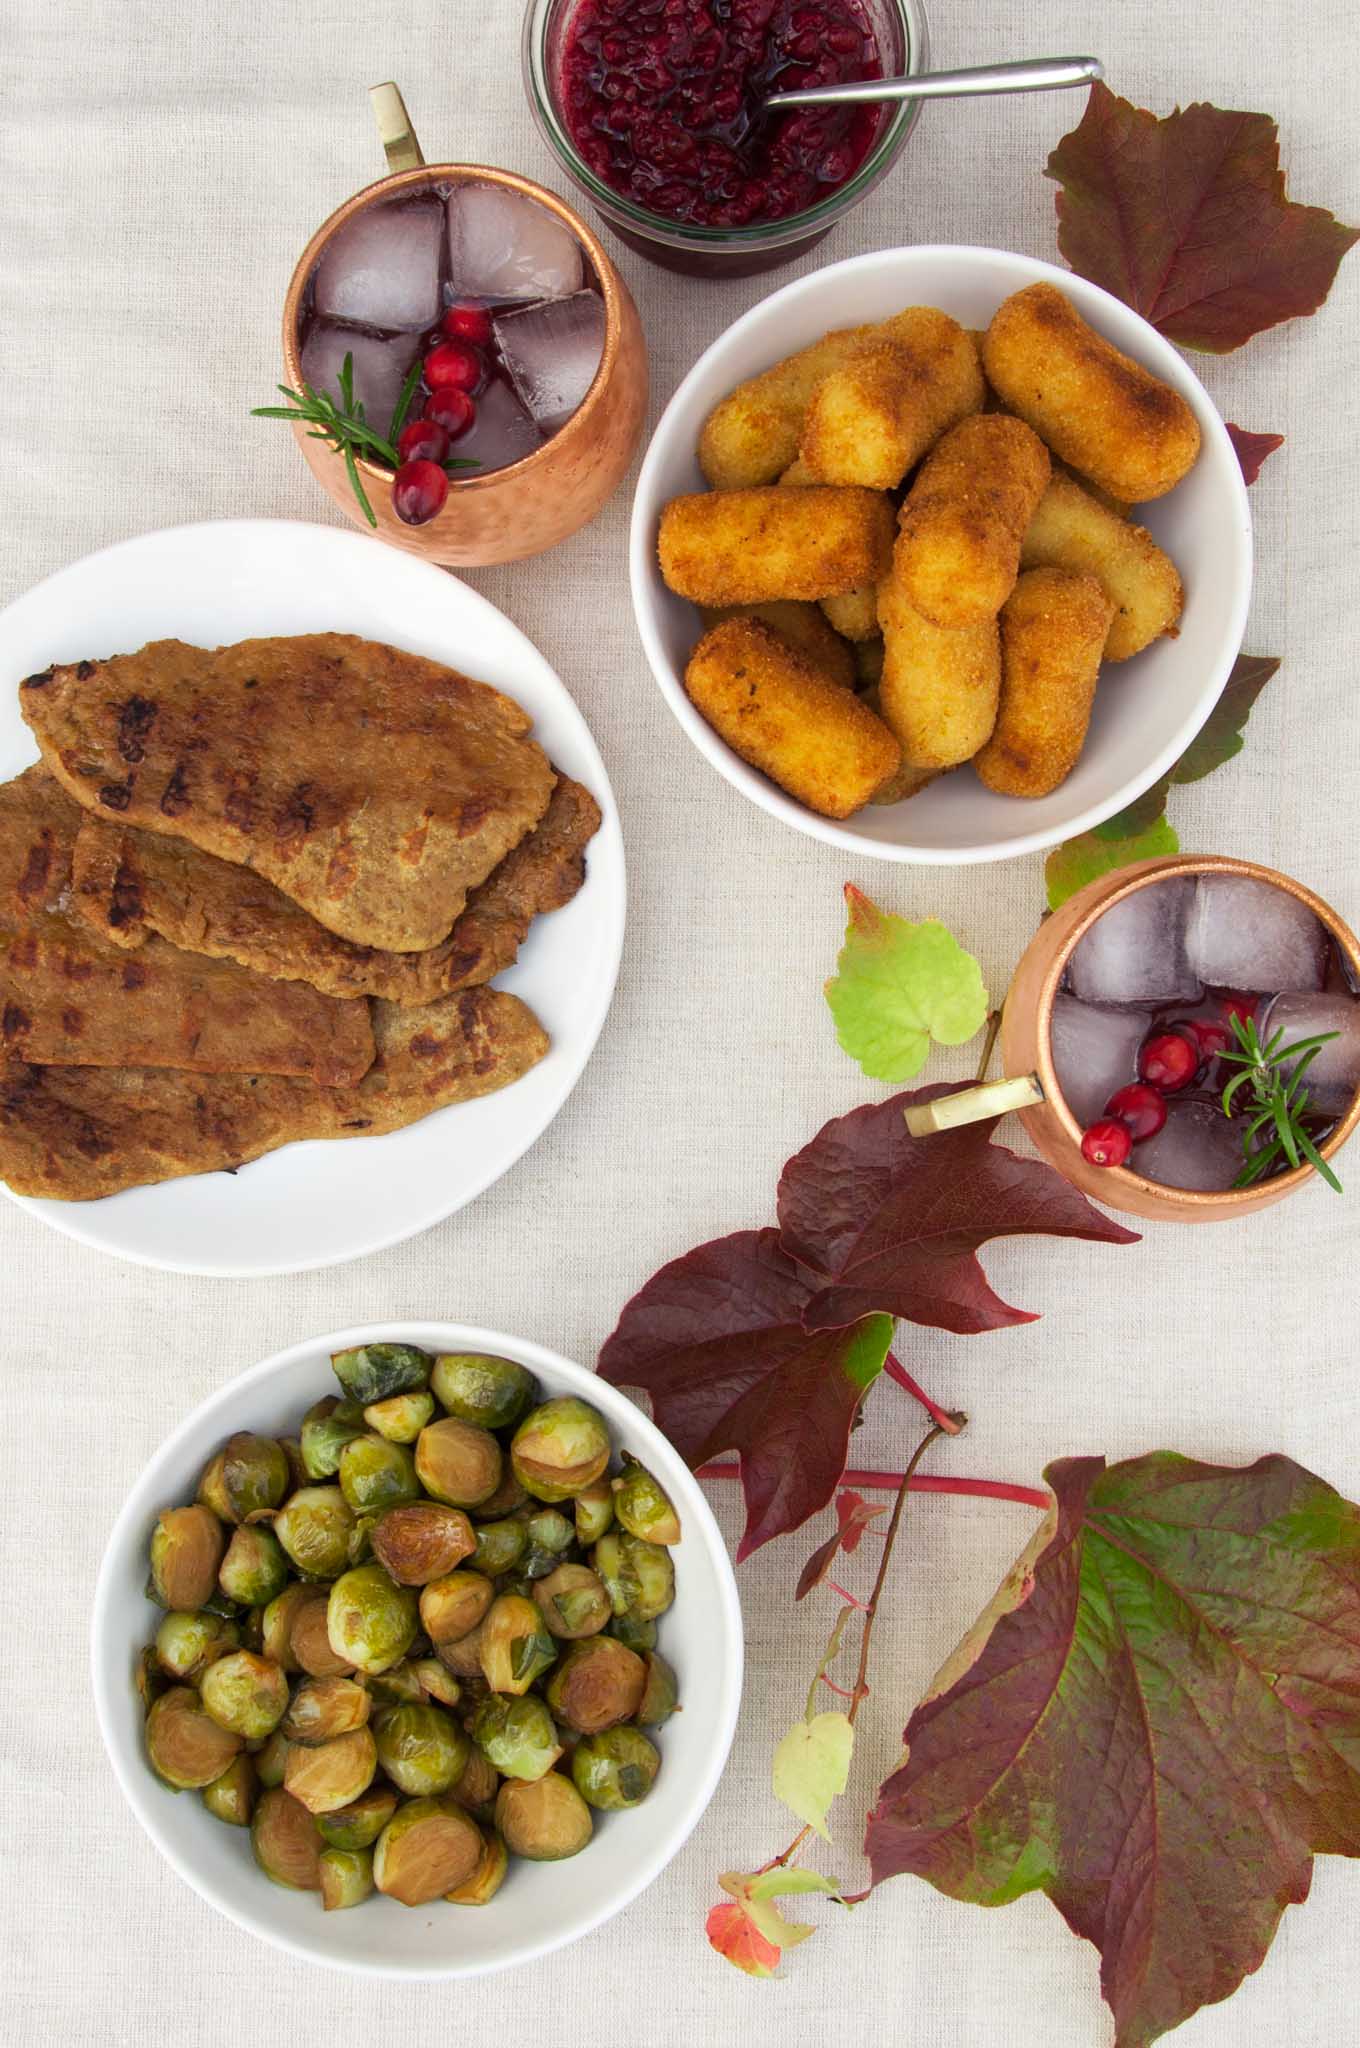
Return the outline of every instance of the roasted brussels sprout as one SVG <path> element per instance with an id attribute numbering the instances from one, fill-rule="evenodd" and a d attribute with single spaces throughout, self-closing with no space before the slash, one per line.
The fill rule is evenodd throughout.
<path id="1" fill-rule="evenodd" d="M 417 1596 L 410 1589 L 397 1586 L 379 1564 L 369 1563 L 345 1572 L 331 1588 L 327 1613 L 328 1638 L 335 1655 L 368 1674 L 383 1673 L 405 1656 L 418 1630 Z"/>
<path id="2" fill-rule="evenodd" d="M 217 1592 L 217 1575 L 226 1544 L 226 1533 L 216 1515 L 202 1503 L 163 1511 L 159 1516 L 151 1539 L 150 1554 L 152 1596 L 167 1610 L 190 1611 L 205 1607 Z"/>
<path id="3" fill-rule="evenodd" d="M 416 1501 L 420 1491 L 411 1452 L 399 1444 L 391 1443 L 377 1435 L 365 1435 L 351 1440 L 342 1450 L 338 1474 L 340 1487 L 347 1504 L 355 1515 Z"/>
<path id="4" fill-rule="evenodd" d="M 260 1786 L 270 1788 L 283 1784 L 289 1743 L 281 1727 L 273 1732 L 255 1754 L 253 1760 Z"/>
<path id="5" fill-rule="evenodd" d="M 577 1541 L 584 1548 L 589 1548 L 610 1529 L 614 1519 L 614 1497 L 611 1483 L 606 1479 L 600 1479 L 578 1493 L 574 1501 L 574 1516 Z"/>
<path id="6" fill-rule="evenodd" d="M 338 1655 L 331 1642 L 329 1632 L 329 1592 L 325 1586 L 309 1585 L 304 1588 L 307 1597 L 299 1602 L 291 1619 L 289 1642 L 291 1660 L 296 1669 L 314 1678 L 352 1675 L 355 1668 L 352 1662 Z"/>
<path id="7" fill-rule="evenodd" d="M 380 1674 L 367 1676 L 365 1682 L 375 1702 L 379 1705 L 397 1705 L 422 1702 L 427 1696 L 412 1662 L 403 1659 Z"/>
<path id="8" fill-rule="evenodd" d="M 560 1639 L 573 1640 L 598 1633 L 610 1619 L 612 1611 L 609 1595 L 597 1575 L 584 1565 L 566 1563 L 535 1584 L 533 1597 L 551 1634 Z"/>
<path id="9" fill-rule="evenodd" d="M 291 1474 L 287 1455 L 279 1441 L 247 1432 L 238 1432 L 229 1439 L 222 1452 L 222 1484 L 235 1521 L 249 1523 L 269 1514 L 281 1504 L 288 1491 Z"/>
<path id="10" fill-rule="evenodd" d="M 300 1437 L 285 1437 L 277 1440 L 287 1462 L 289 1476 L 285 1496 L 308 1483 L 310 1477 L 302 1457 Z"/>
<path id="11" fill-rule="evenodd" d="M 313 1814 L 333 1812 L 356 1801 L 372 1782 L 378 1763 L 374 1736 L 367 1727 L 360 1727 L 315 1745 L 290 1744 L 285 1768 L 284 1789 Z"/>
<path id="12" fill-rule="evenodd" d="M 615 1615 L 639 1621 L 655 1620 L 674 1600 L 674 1564 L 665 1548 L 638 1538 L 622 1530 L 614 1530 L 599 1540 L 592 1554 L 592 1564 L 608 1590 Z"/>
<path id="13" fill-rule="evenodd" d="M 388 1785 L 371 1784 L 367 1790 L 347 1806 L 316 1816 L 317 1829 L 327 1845 L 342 1849 L 355 1850 L 370 1848 L 397 1809 L 398 1794 Z"/>
<path id="14" fill-rule="evenodd" d="M 434 1656 L 415 1660 L 410 1667 L 421 1688 L 423 1695 L 441 1705 L 450 1708 L 457 1706 L 462 1695 L 462 1688 L 457 1678 Z"/>
<path id="15" fill-rule="evenodd" d="M 662 1546 L 677 1544 L 681 1537 L 681 1524 L 671 1501 L 654 1476 L 636 1460 L 625 1458 L 623 1474 L 614 1483 L 614 1508 L 616 1517 L 623 1529 L 637 1538 Z"/>
<path id="16" fill-rule="evenodd" d="M 260 1635 L 260 1651 L 291 1673 L 299 1669 L 291 1648 L 291 1635 L 294 1621 L 303 1604 L 323 1589 L 300 1582 L 293 1582 L 265 1607 L 261 1620 Z"/>
<path id="17" fill-rule="evenodd" d="M 516 1477 L 529 1493 L 543 1501 L 556 1502 L 571 1498 L 598 1480 L 608 1465 L 611 1447 L 608 1427 L 599 1412 L 574 1395 L 553 1399 L 533 1411 L 518 1427 L 511 1444 L 511 1462 Z"/>
<path id="18" fill-rule="evenodd" d="M 449 1415 L 487 1430 L 498 1430 L 519 1421 L 534 1400 L 537 1390 L 533 1376 L 520 1364 L 492 1355 L 468 1354 L 442 1354 L 435 1359 L 430 1382 L 433 1392 Z"/>
<path id="19" fill-rule="evenodd" d="M 388 1509 L 375 1524 L 372 1534 L 373 1553 L 392 1578 L 402 1584 L 423 1587 L 452 1573 L 461 1560 L 471 1555 L 476 1545 L 471 1525 L 463 1510 L 430 1500 L 415 1500 Z"/>
<path id="20" fill-rule="evenodd" d="M 528 1501 L 529 1496 L 513 1472 L 508 1457 L 503 1460 L 501 1478 L 494 1491 L 471 1510 L 474 1520 L 492 1522 L 511 1515 Z"/>
<path id="21" fill-rule="evenodd" d="M 282 1733 L 290 1740 L 306 1744 L 323 1742 L 367 1725 L 371 1714 L 372 1702 L 368 1691 L 357 1681 L 341 1676 L 305 1680 L 295 1689 L 281 1725 Z"/>
<path id="22" fill-rule="evenodd" d="M 243 1752 L 235 1756 L 220 1776 L 202 1789 L 203 1804 L 213 1816 L 230 1825 L 249 1826 L 258 1789 L 258 1779 L 256 1767 L 251 1757 Z"/>
<path id="23" fill-rule="evenodd" d="M 503 1883 L 508 1867 L 508 1852 L 502 1837 L 491 1828 L 483 1831 L 482 1853 L 477 1867 L 463 1883 L 443 1895 L 448 1903 L 468 1906 L 480 1906 L 488 1903 Z"/>
<path id="24" fill-rule="evenodd" d="M 536 1678 L 553 1663 L 558 1649 L 534 1601 L 517 1595 L 502 1595 L 493 1602 L 481 1629 L 481 1670 L 493 1692 L 520 1695 L 526 1693 Z"/>
<path id="25" fill-rule="evenodd" d="M 608 1632 L 627 1647 L 641 1654 L 655 1649 L 658 1638 L 657 1623 L 653 1620 L 640 1620 L 627 1615 L 617 1616 L 608 1624 Z"/>
<path id="26" fill-rule="evenodd" d="M 242 1736 L 222 1726 L 205 1712 L 196 1691 L 176 1685 L 153 1702 L 146 1720 L 145 1737 L 149 1759 L 158 1776 L 177 1790 L 202 1788 L 220 1777 L 242 1747 Z"/>
<path id="27" fill-rule="evenodd" d="M 273 1530 L 285 1552 L 300 1571 L 315 1579 L 334 1579 L 347 1568 L 349 1540 L 355 1518 L 339 1487 L 318 1485 L 300 1489 L 287 1501 L 274 1520 Z"/>
<path id="28" fill-rule="evenodd" d="M 675 1711 L 678 1701 L 678 1687 L 675 1672 L 666 1659 L 653 1651 L 644 1654 L 642 1659 L 646 1673 L 643 1693 L 635 1717 L 639 1725 L 644 1727 L 660 1725 Z"/>
<path id="29" fill-rule="evenodd" d="M 420 1391 L 428 1387 L 430 1379 L 430 1361 L 427 1354 L 415 1347 L 397 1343 L 378 1343 L 343 1351 L 333 1355 L 332 1366 L 345 1394 L 362 1406 L 386 1400 L 395 1395 Z"/>
<path id="30" fill-rule="evenodd" d="M 484 1683 L 481 1661 L 483 1632 L 485 1625 L 484 1621 L 474 1626 L 466 1635 L 451 1641 L 444 1641 L 436 1644 L 436 1654 L 447 1669 L 462 1681 Z"/>
<path id="31" fill-rule="evenodd" d="M 573 1547 L 575 1539 L 574 1524 L 556 1508 L 543 1508 L 523 1518 L 529 1545 L 519 1570 L 531 1581 L 547 1576 Z"/>
<path id="32" fill-rule="evenodd" d="M 451 1800 L 421 1796 L 401 1806 L 379 1836 L 374 1853 L 374 1877 L 378 1890 L 411 1907 L 427 1903 L 464 1884 L 479 1866 L 483 1848 L 482 1833 L 465 1812 Z"/>
<path id="33" fill-rule="evenodd" d="M 471 1561 L 476 1570 L 492 1579 L 512 1571 L 518 1566 L 528 1547 L 528 1536 L 524 1523 L 511 1518 L 480 1524 L 475 1531 L 476 1546 Z"/>
<path id="34" fill-rule="evenodd" d="M 301 1427 L 300 1440 L 302 1459 L 308 1479 L 318 1481 L 334 1477 L 338 1472 L 341 1454 L 346 1444 L 365 1433 L 367 1427 L 362 1408 L 357 1402 L 325 1397 L 308 1410 Z"/>
<path id="35" fill-rule="evenodd" d="M 583 1735 L 597 1733 L 634 1717 L 644 1689 L 646 1674 L 641 1658 L 609 1635 L 598 1635 L 570 1644 L 544 1690 L 554 1716 Z"/>
<path id="36" fill-rule="evenodd" d="M 504 1776 L 526 1780 L 537 1779 L 550 1769 L 562 1753 L 551 1715 L 542 1700 L 532 1695 L 513 1699 L 494 1694 L 479 1704 L 471 1723 L 471 1736 L 491 1764 Z"/>
<path id="37" fill-rule="evenodd" d="M 435 1412 L 435 1402 L 431 1393 L 423 1390 L 396 1394 L 367 1406 L 363 1411 L 364 1420 L 372 1430 L 389 1442 L 404 1445 L 414 1443 Z"/>
<path id="38" fill-rule="evenodd" d="M 468 1737 L 445 1710 L 428 1702 L 386 1708 L 375 1718 L 374 1729 L 378 1759 L 385 1774 L 401 1791 L 416 1797 L 433 1797 L 450 1790 L 462 1774 L 469 1754 Z"/>
<path id="39" fill-rule="evenodd" d="M 312 1891 L 320 1889 L 318 1861 L 322 1844 L 314 1818 L 303 1805 L 283 1788 L 269 1788 L 262 1793 L 253 1812 L 251 1827 L 252 1846 L 256 1862 L 273 1881 L 289 1888 Z"/>
<path id="40" fill-rule="evenodd" d="M 209 1665 L 200 1679 L 200 1695 L 203 1708 L 218 1725 L 248 1740 L 264 1739 L 279 1725 L 290 1701 L 287 1677 L 278 1664 L 256 1653 L 240 1650 L 225 1654 Z"/>
<path id="41" fill-rule="evenodd" d="M 347 1546 L 347 1562 L 352 1567 L 368 1561 L 373 1554 L 372 1536 L 385 1510 L 375 1509 L 358 1514 L 355 1518 Z"/>
<path id="42" fill-rule="evenodd" d="M 368 1849 L 343 1849 L 331 1846 L 321 1850 L 318 1860 L 318 1872 L 324 1910 L 329 1912 L 358 1905 L 371 1894 L 374 1888 L 372 1851 Z"/>
<path id="43" fill-rule="evenodd" d="M 218 1584 L 229 1599 L 252 1607 L 266 1605 L 282 1591 L 289 1578 L 289 1562 L 273 1530 L 264 1526 L 244 1526 L 234 1529 L 219 1569 Z"/>
<path id="44" fill-rule="evenodd" d="M 559 1860 L 576 1854 L 585 1847 L 593 1832 L 590 1810 L 570 1779 L 552 1770 L 536 1781 L 506 1780 L 497 1797 L 494 1821 L 510 1852 L 532 1860 Z"/>
<path id="45" fill-rule="evenodd" d="M 155 1635 L 155 1654 L 161 1669 L 172 1679 L 187 1680 L 196 1677 L 211 1661 L 239 1645 L 240 1629 L 236 1622 L 200 1610 L 195 1612 L 174 1611 L 166 1615 Z"/>
<path id="46" fill-rule="evenodd" d="M 420 1621 L 437 1652 L 467 1636 L 484 1618 L 492 1603 L 494 1591 L 490 1581 L 478 1572 L 469 1569 L 455 1571 L 424 1586 L 419 1597 Z"/>
<path id="47" fill-rule="evenodd" d="M 489 1432 L 450 1416 L 428 1425 L 418 1438 L 415 1450 L 415 1469 L 422 1487 L 435 1499 L 465 1510 L 487 1500 L 501 1480 L 502 1452 L 499 1443 Z"/>
<path id="48" fill-rule="evenodd" d="M 660 1753 L 637 1727 L 621 1726 L 586 1736 L 573 1748 L 570 1765 L 573 1784 L 591 1807 L 606 1810 L 636 1806 L 647 1795 L 660 1767 Z"/>
<path id="49" fill-rule="evenodd" d="M 468 1760 L 461 1775 L 450 1790 L 449 1796 L 479 1817 L 489 1818 L 500 1783 L 499 1773 L 481 1749 L 474 1744 L 470 1749 Z"/>
<path id="50" fill-rule="evenodd" d="M 153 1702 L 167 1690 L 170 1681 L 158 1658 L 154 1646 L 149 1645 L 140 1650 L 134 1665 L 134 1684 L 139 1700 L 144 1712 L 148 1711 Z"/>

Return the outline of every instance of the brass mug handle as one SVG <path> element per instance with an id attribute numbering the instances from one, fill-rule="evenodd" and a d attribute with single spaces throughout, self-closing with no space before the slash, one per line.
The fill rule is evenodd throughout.
<path id="1" fill-rule="evenodd" d="M 389 172 L 395 173 L 423 167 L 425 160 L 399 88 L 394 82 L 388 81 L 370 88 L 370 98 L 379 134 L 385 153 Z"/>
<path id="2" fill-rule="evenodd" d="M 986 1082 L 934 1100 L 909 1107 L 904 1111 L 904 1120 L 911 1135 L 920 1137 L 1043 1102 L 1045 1097 L 1037 1076 L 1030 1074 Z"/>

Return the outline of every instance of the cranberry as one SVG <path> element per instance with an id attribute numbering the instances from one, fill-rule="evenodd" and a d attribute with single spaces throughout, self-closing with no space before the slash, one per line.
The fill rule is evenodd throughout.
<path id="1" fill-rule="evenodd" d="M 1220 998 L 1221 1006 L 1230 1031 L 1232 1018 L 1237 1017 L 1244 1025 L 1254 1017 L 1260 1000 L 1256 994 L 1245 992 L 1225 992 Z"/>
<path id="2" fill-rule="evenodd" d="M 1190 1031 L 1194 1037 L 1202 1061 L 1215 1058 L 1228 1049 L 1232 1036 L 1229 1025 L 1211 1019 L 1195 1018 L 1178 1028 Z"/>
<path id="3" fill-rule="evenodd" d="M 1133 1141 L 1138 1142 L 1155 1135 L 1166 1122 L 1167 1111 L 1164 1097 L 1154 1088 L 1142 1083 L 1132 1083 L 1118 1090 L 1106 1103 L 1106 1114 L 1125 1124 Z"/>
<path id="4" fill-rule="evenodd" d="M 1128 1128 L 1110 1116 L 1093 1122 L 1082 1135 L 1081 1146 L 1083 1157 L 1096 1166 L 1111 1168 L 1122 1166 L 1128 1158 L 1133 1143 Z"/>
<path id="5" fill-rule="evenodd" d="M 448 453 L 449 437 L 445 429 L 436 421 L 426 418 L 411 421 L 402 429 L 397 442 L 398 451 L 403 463 L 421 460 L 442 463 Z"/>
<path id="6" fill-rule="evenodd" d="M 400 520 L 410 525 L 421 525 L 433 519 L 443 507 L 448 493 L 448 479 L 443 469 L 433 460 L 419 459 L 403 463 L 396 473 L 393 485 L 393 506 Z"/>
<path id="7" fill-rule="evenodd" d="M 441 322 L 444 336 L 478 346 L 486 346 L 492 338 L 491 317 L 484 307 L 468 304 L 454 304 L 447 309 Z"/>
<path id="8" fill-rule="evenodd" d="M 480 383 L 483 372 L 482 359 L 475 349 L 462 342 L 444 341 L 425 357 L 423 367 L 425 381 L 432 391 L 449 388 L 471 391 Z"/>
<path id="9" fill-rule="evenodd" d="M 1141 1079 L 1164 1092 L 1174 1092 L 1186 1086 L 1193 1078 L 1200 1063 L 1200 1055 L 1196 1045 L 1178 1031 L 1157 1032 L 1147 1040 L 1140 1051 L 1138 1068 Z"/>
<path id="10" fill-rule="evenodd" d="M 467 431 L 475 418 L 476 406 L 467 391 L 454 387 L 445 387 L 435 391 L 426 403 L 423 416 L 425 421 L 434 423 L 441 428 L 451 441 Z"/>

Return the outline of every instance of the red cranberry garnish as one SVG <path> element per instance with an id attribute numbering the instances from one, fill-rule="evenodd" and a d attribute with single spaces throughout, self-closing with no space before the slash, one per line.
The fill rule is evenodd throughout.
<path id="1" fill-rule="evenodd" d="M 1229 1025 L 1210 1019 L 1197 1018 L 1189 1020 L 1183 1028 L 1192 1032 L 1202 1061 L 1215 1058 L 1228 1049 L 1232 1039 Z"/>
<path id="2" fill-rule="evenodd" d="M 444 387 L 434 392 L 424 407 L 424 419 L 438 425 L 451 441 L 467 431 L 475 417 L 476 407 L 468 392 L 456 387 Z"/>
<path id="3" fill-rule="evenodd" d="M 432 419 L 425 418 L 411 421 L 402 429 L 397 442 L 398 451 L 403 463 L 421 460 L 442 463 L 448 453 L 449 437 L 444 427 Z"/>
<path id="4" fill-rule="evenodd" d="M 1164 1097 L 1154 1088 L 1142 1083 L 1131 1083 L 1115 1092 L 1106 1105 L 1106 1115 L 1124 1123 L 1134 1143 L 1151 1137 L 1161 1130 L 1166 1121 L 1167 1111 Z"/>
<path id="5" fill-rule="evenodd" d="M 1200 1063 L 1198 1047 L 1178 1031 L 1163 1031 L 1150 1036 L 1140 1051 L 1138 1069 L 1141 1079 L 1164 1092 L 1174 1092 L 1186 1086 L 1193 1078 Z"/>
<path id="6" fill-rule="evenodd" d="M 396 473 L 393 485 L 393 506 L 400 520 L 411 525 L 421 525 L 433 519 L 444 505 L 448 491 L 448 479 L 443 469 L 433 460 L 419 459 L 403 463 Z"/>
<path id="7" fill-rule="evenodd" d="M 471 391 L 480 383 L 483 372 L 482 359 L 474 349 L 463 342 L 443 341 L 425 357 L 423 367 L 425 381 L 432 391 L 449 388 Z"/>
<path id="8" fill-rule="evenodd" d="M 1244 1025 L 1254 1017 L 1260 1000 L 1256 994 L 1247 992 L 1226 992 L 1220 998 L 1220 1004 L 1231 1032 L 1231 1020 L 1235 1015 Z"/>
<path id="9" fill-rule="evenodd" d="M 476 346 L 486 346 L 493 337 L 490 314 L 483 307 L 467 304 L 456 304 L 449 307 L 442 317 L 442 332 L 450 338 L 463 341 Z"/>
<path id="10" fill-rule="evenodd" d="M 1132 1145 L 1130 1133 L 1125 1125 L 1110 1116 L 1093 1122 L 1082 1135 L 1081 1148 L 1084 1158 L 1097 1166 L 1111 1168 L 1122 1166 L 1128 1158 Z"/>

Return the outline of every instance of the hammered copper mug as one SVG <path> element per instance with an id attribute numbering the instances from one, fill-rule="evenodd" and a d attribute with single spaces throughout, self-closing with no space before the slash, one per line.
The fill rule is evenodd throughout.
<path id="1" fill-rule="evenodd" d="M 577 411 L 539 448 L 523 459 L 484 474 L 451 479 L 446 504 L 435 518 L 420 527 L 404 524 L 391 507 L 391 471 L 362 458 L 357 463 L 375 517 L 377 537 L 433 562 L 452 567 L 486 565 L 534 556 L 571 535 L 596 515 L 624 477 L 641 435 L 647 399 L 647 361 L 641 324 L 631 294 L 598 239 L 574 211 L 552 192 L 515 173 L 476 164 L 426 164 L 395 85 L 373 90 L 374 107 L 390 173 L 352 196 L 324 222 L 302 252 L 289 285 L 283 315 L 284 384 L 301 389 L 301 324 L 310 280 L 326 244 L 361 209 L 435 186 L 468 181 L 497 184 L 538 203 L 557 218 L 579 242 L 596 276 L 605 308 L 605 338 L 599 370 Z M 293 429 L 305 461 L 331 498 L 352 521 L 371 532 L 338 451 L 300 426 Z"/>
<path id="2" fill-rule="evenodd" d="M 1090 882 L 1043 921 L 1017 967 L 1005 1000 L 1000 1037 L 1005 1079 L 961 1091 L 908 1111 L 905 1118 L 915 1136 L 1015 1109 L 1041 1155 L 1084 1194 L 1114 1209 L 1157 1221 L 1204 1222 L 1226 1220 L 1263 1209 L 1293 1193 L 1315 1175 L 1311 1165 L 1279 1173 L 1250 1186 L 1219 1192 L 1190 1191 L 1149 1180 L 1129 1167 L 1109 1168 L 1093 1165 L 1081 1152 L 1081 1127 L 1062 1095 L 1051 1053 L 1049 1021 L 1070 957 L 1089 928 L 1113 905 L 1138 890 L 1172 877 L 1219 873 L 1263 881 L 1291 895 L 1312 911 L 1338 948 L 1353 984 L 1360 987 L 1360 941 L 1329 905 L 1293 879 L 1269 867 L 1227 857 L 1184 855 L 1137 863 Z M 1329 1162 L 1360 1123 L 1359 1092 L 1318 1150 Z"/>

